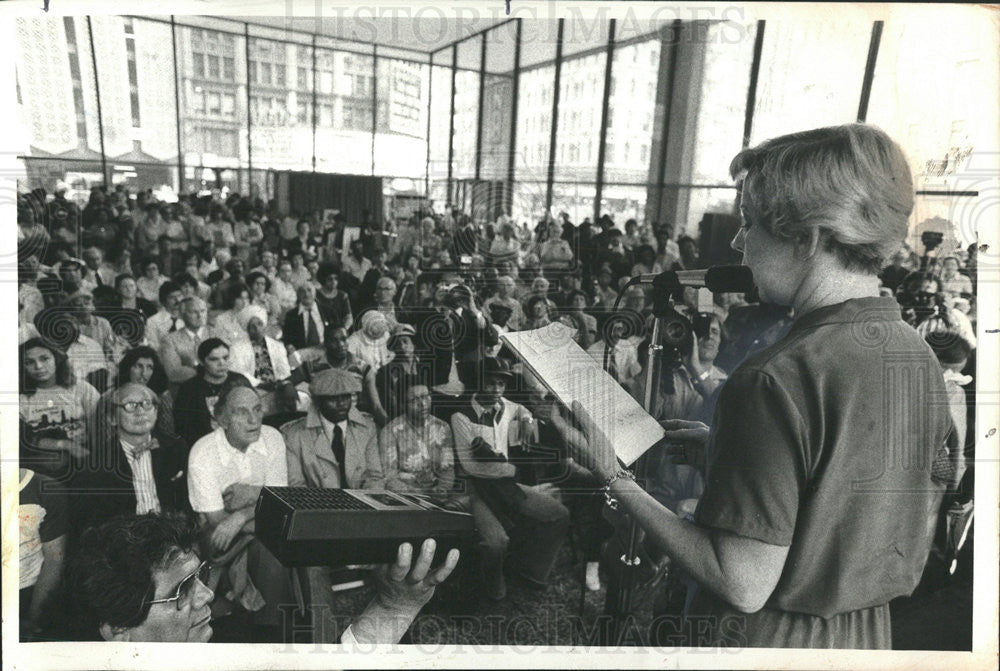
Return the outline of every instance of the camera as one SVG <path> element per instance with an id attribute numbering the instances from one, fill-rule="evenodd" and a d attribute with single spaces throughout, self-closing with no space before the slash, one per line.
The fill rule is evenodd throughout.
<path id="1" fill-rule="evenodd" d="M 674 393 L 672 371 L 682 365 L 684 356 L 692 349 L 694 337 L 702 339 L 709 336 L 713 314 L 703 312 L 697 313 L 691 320 L 671 306 L 669 313 L 663 318 L 661 332 L 662 360 L 663 366 L 660 373 L 662 389 L 665 393 L 670 394 Z"/>

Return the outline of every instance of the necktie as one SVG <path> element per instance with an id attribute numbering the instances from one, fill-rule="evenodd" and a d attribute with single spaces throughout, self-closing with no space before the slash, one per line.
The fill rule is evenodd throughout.
<path id="1" fill-rule="evenodd" d="M 168 332 L 172 333 L 178 330 L 177 321 L 176 319 L 171 318 L 171 324 Z"/>
<path id="2" fill-rule="evenodd" d="M 488 426 L 494 426 L 501 413 L 502 406 L 495 406 L 485 410 L 481 416 L 481 421 Z"/>
<path id="3" fill-rule="evenodd" d="M 342 429 L 339 424 L 334 426 L 333 438 L 331 445 L 332 452 L 339 465 L 340 487 L 347 488 L 345 464 L 345 448 Z"/>
<path id="4" fill-rule="evenodd" d="M 304 322 L 306 334 L 305 340 L 307 346 L 318 346 L 320 343 L 319 338 L 318 327 L 313 316 L 312 310 L 309 310 L 304 318 Z"/>

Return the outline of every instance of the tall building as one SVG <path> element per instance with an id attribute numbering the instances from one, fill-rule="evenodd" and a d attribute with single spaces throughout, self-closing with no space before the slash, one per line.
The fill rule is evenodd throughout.
<path id="1" fill-rule="evenodd" d="M 174 182 L 172 175 L 161 163 L 176 163 L 176 115 L 173 108 L 172 49 L 169 26 L 120 17 L 98 16 L 91 17 L 21 18 L 16 23 L 18 44 L 16 64 L 20 118 L 30 137 L 27 155 L 48 160 L 40 164 L 42 176 L 63 180 L 69 175 L 92 174 L 94 182 L 100 182 L 102 139 L 112 183 L 148 186 Z M 97 78 L 100 82 L 100 115 L 98 111 Z M 87 183 L 70 185 L 85 190 Z"/>

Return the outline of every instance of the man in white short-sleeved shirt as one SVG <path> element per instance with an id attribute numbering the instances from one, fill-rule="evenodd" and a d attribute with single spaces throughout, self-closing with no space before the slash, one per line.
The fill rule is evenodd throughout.
<path id="1" fill-rule="evenodd" d="M 218 558 L 228 553 L 240 534 L 253 534 L 255 505 L 263 486 L 284 486 L 288 483 L 284 441 L 277 429 L 262 425 L 263 407 L 257 391 L 241 383 L 223 385 L 214 409 L 219 428 L 198 440 L 191 449 L 188 468 L 189 500 L 208 539 L 211 558 Z M 254 628 L 251 636 L 254 642 L 280 642 L 282 638 L 279 604 L 294 603 L 290 574 L 256 537 L 252 537 L 244 549 L 228 559 L 230 581 L 241 584 L 247 583 L 234 578 L 233 566 L 241 566 L 246 552 L 246 567 L 251 583 L 236 596 L 252 613 Z"/>
<path id="2" fill-rule="evenodd" d="M 232 485 L 238 483 L 259 486 L 287 486 L 287 466 L 284 441 L 280 432 L 272 427 L 263 425 L 259 429 L 260 438 L 242 451 L 236 448 L 227 440 L 225 430 L 221 427 L 197 441 L 191 451 L 188 468 L 193 469 L 189 489 L 190 501 L 195 512 L 206 513 L 225 508 L 223 492 Z"/>

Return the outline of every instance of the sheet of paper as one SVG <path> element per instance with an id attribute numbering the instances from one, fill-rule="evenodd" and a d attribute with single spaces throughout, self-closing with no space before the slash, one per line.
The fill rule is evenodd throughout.
<path id="1" fill-rule="evenodd" d="M 630 465 L 663 436 L 662 428 L 601 366 L 597 361 L 573 340 L 574 329 L 557 322 L 539 329 L 502 334 L 501 339 L 509 345 L 521 360 L 557 398 L 565 407 L 570 407 L 574 400 L 580 402 L 611 442 L 617 455 L 626 465 Z"/>

